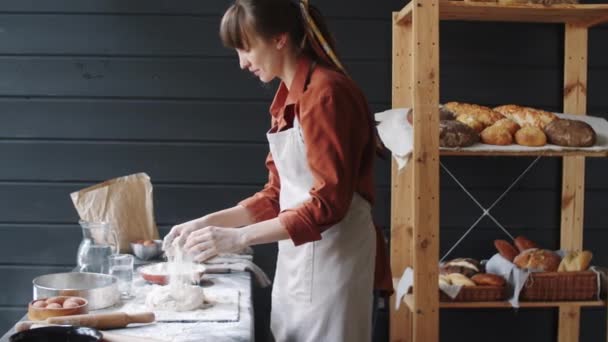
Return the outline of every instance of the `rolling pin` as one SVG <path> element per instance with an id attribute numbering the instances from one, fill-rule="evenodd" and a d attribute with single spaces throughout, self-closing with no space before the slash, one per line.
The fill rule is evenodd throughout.
<path id="1" fill-rule="evenodd" d="M 123 312 L 114 312 L 112 313 L 88 314 L 66 316 L 50 317 L 43 321 L 50 324 L 82 326 L 100 329 L 105 329 L 122 328 L 131 323 L 151 323 L 155 321 L 155 316 L 153 312 L 143 312 L 134 314 L 130 314 Z"/>

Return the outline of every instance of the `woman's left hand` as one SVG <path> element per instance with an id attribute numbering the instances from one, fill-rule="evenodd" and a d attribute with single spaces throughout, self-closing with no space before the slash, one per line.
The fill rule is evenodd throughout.
<path id="1" fill-rule="evenodd" d="M 191 233 L 188 237 L 184 246 L 185 253 L 192 255 L 195 261 L 202 262 L 216 256 L 221 253 L 228 253 L 235 252 L 247 247 L 242 233 L 242 229 L 218 227 L 214 226 L 209 226 Z"/>

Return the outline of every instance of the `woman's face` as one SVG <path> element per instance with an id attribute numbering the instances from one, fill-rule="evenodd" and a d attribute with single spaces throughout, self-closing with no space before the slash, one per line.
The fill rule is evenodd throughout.
<path id="1" fill-rule="evenodd" d="M 282 69 L 282 64 L 283 56 L 280 49 L 277 48 L 277 43 L 276 39 L 263 39 L 259 37 L 253 37 L 250 41 L 250 46 L 248 50 L 240 49 L 236 49 L 238 56 L 241 69 L 247 70 L 259 78 L 262 82 L 267 83 L 271 81 L 276 77 L 281 77 L 280 73 Z"/>

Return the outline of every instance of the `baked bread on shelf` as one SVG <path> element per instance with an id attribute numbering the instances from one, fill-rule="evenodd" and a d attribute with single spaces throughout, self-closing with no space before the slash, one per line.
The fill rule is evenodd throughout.
<path id="1" fill-rule="evenodd" d="M 442 264 L 439 269 L 440 273 L 445 275 L 449 274 L 458 273 L 462 274 L 468 277 L 470 277 L 482 271 L 480 263 L 476 260 L 471 258 L 457 258 Z"/>
<path id="2" fill-rule="evenodd" d="M 525 146 L 537 147 L 546 145 L 547 141 L 547 138 L 545 134 L 540 128 L 533 126 L 524 126 L 515 133 L 515 139 L 516 143 L 520 145 Z"/>
<path id="3" fill-rule="evenodd" d="M 441 120 L 439 126 L 439 145 L 442 147 L 465 147 L 473 145 L 479 141 L 479 135 L 472 128 L 461 122 L 454 120 Z"/>
<path id="4" fill-rule="evenodd" d="M 494 241 L 494 245 L 500 255 L 507 260 L 511 262 L 513 262 L 514 258 L 519 254 L 519 252 L 512 244 L 505 240 L 501 239 L 498 239 Z"/>
<path id="5" fill-rule="evenodd" d="M 557 119 L 556 115 L 550 112 L 538 109 L 512 104 L 499 106 L 494 108 L 495 111 L 512 120 L 522 127 L 529 125 L 542 129 L 552 121 Z"/>
<path id="6" fill-rule="evenodd" d="M 450 285 L 474 286 L 476 286 L 475 282 L 474 282 L 468 277 L 460 273 L 451 273 L 446 276 L 450 283 Z"/>
<path id="7" fill-rule="evenodd" d="M 561 260 L 560 256 L 551 250 L 543 249 L 529 249 L 522 252 L 514 258 L 513 263 L 520 268 L 525 269 L 535 270 L 543 272 L 553 272 L 557 271 Z"/>
<path id="8" fill-rule="evenodd" d="M 485 127 L 490 126 L 499 120 L 503 118 L 504 116 L 488 107 L 475 104 L 457 102 L 453 101 L 444 104 L 442 107 L 453 113 L 456 118 L 461 115 L 468 115 L 481 122 Z"/>
<path id="9" fill-rule="evenodd" d="M 597 139 L 595 130 L 590 125 L 583 121 L 566 119 L 557 119 L 545 126 L 544 130 L 550 143 L 561 146 L 574 147 L 589 147 L 594 145 Z"/>
<path id="10" fill-rule="evenodd" d="M 514 243 L 520 253 L 528 249 L 536 248 L 540 247 L 533 241 L 525 237 L 520 235 L 521 236 L 517 236 L 514 240 Z"/>
<path id="11" fill-rule="evenodd" d="M 507 128 L 500 126 L 492 125 L 487 127 L 480 133 L 481 141 L 486 144 L 493 145 L 509 145 L 513 143 L 513 137 Z"/>
<path id="12" fill-rule="evenodd" d="M 466 114 L 462 114 L 457 117 L 456 120 L 463 123 L 467 125 L 477 132 L 478 133 L 480 133 L 484 128 L 485 127 L 482 122 L 481 122 L 476 119 L 471 115 Z"/>
<path id="13" fill-rule="evenodd" d="M 514 121 L 508 118 L 503 118 L 494 123 L 493 126 L 503 127 L 507 129 L 510 133 L 512 135 L 514 135 L 521 127 Z"/>
<path id="14" fill-rule="evenodd" d="M 587 270 L 590 264 L 591 260 L 593 256 L 590 251 L 584 250 L 586 251 L 576 251 L 568 252 L 562 259 L 560 263 L 557 272 L 583 271 Z"/>
<path id="15" fill-rule="evenodd" d="M 506 282 L 506 280 L 502 277 L 498 275 L 489 273 L 479 273 L 471 277 L 471 279 L 476 285 L 481 286 L 504 286 Z"/>

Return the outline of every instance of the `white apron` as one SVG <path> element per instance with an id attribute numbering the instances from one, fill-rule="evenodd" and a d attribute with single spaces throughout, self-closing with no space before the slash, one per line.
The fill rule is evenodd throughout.
<path id="1" fill-rule="evenodd" d="M 372 309 L 376 240 L 370 204 L 355 192 L 348 213 L 342 221 L 323 232 L 320 240 L 295 247 L 291 240 L 280 241 L 272 296 L 271 329 L 277 342 L 302 342 L 307 341 L 354 342 L 371 340 Z M 296 116 L 292 128 L 281 132 L 267 134 L 271 153 L 280 178 L 280 210 L 296 207 L 310 198 L 309 190 L 313 187 L 313 178 L 306 157 L 306 149 L 298 121 Z"/>

